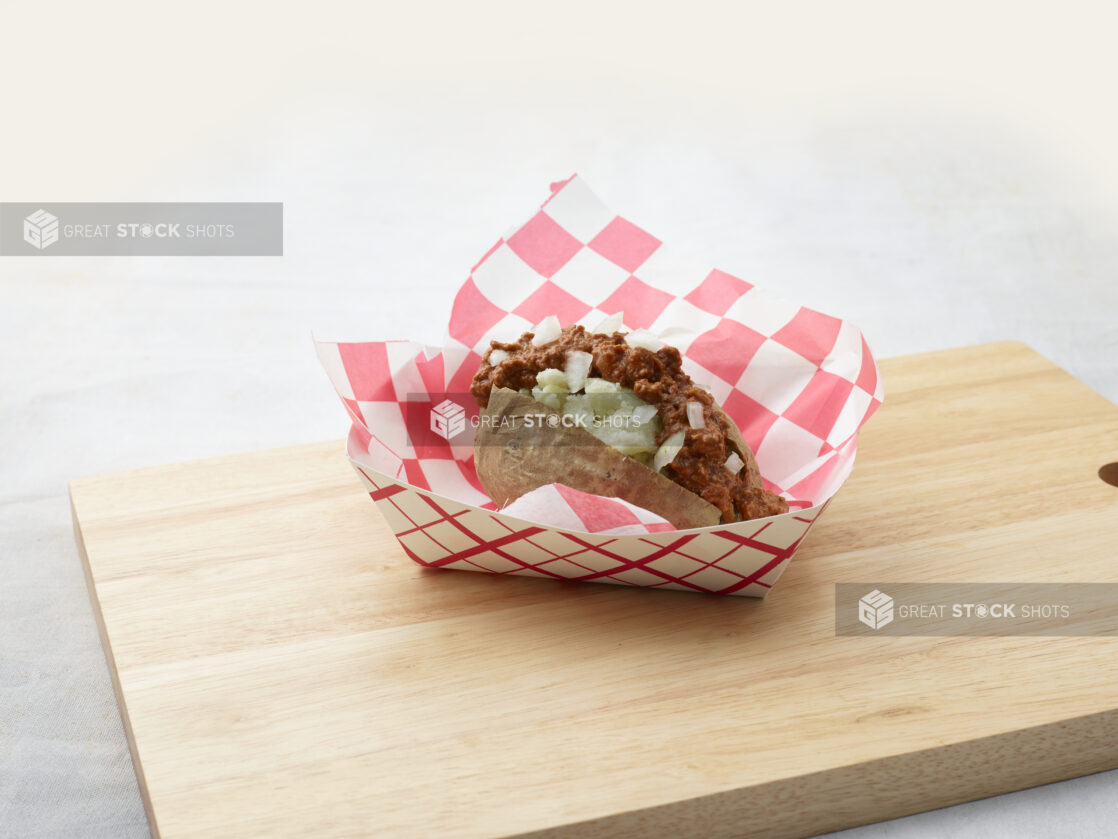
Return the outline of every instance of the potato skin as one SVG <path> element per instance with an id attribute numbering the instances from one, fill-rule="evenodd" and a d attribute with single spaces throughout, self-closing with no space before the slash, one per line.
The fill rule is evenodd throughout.
<path id="1" fill-rule="evenodd" d="M 557 482 L 591 494 L 620 498 L 662 516 L 679 530 L 717 525 L 721 516 L 719 509 L 671 480 L 617 451 L 582 428 L 558 426 L 552 427 L 537 421 L 528 426 L 524 417 L 559 416 L 558 412 L 533 399 L 506 388 L 494 388 L 482 413 L 475 439 L 475 466 L 480 482 L 492 500 L 502 507 L 539 486 Z"/>

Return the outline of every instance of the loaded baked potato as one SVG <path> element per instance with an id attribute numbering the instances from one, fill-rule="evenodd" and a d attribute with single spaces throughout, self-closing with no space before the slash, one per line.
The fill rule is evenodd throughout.
<path id="1" fill-rule="evenodd" d="M 622 332 L 621 315 L 614 315 L 592 332 L 579 325 L 562 328 L 554 316 L 513 342 L 491 342 L 470 389 L 482 410 L 475 442 L 475 464 L 480 481 L 490 497 L 502 507 L 539 486 L 558 482 L 592 494 L 621 498 L 656 513 L 681 529 L 760 518 L 787 512 L 786 500 L 764 488 L 756 460 L 734 422 L 724 413 L 707 390 L 695 384 L 683 370 L 680 352 L 645 331 Z"/>

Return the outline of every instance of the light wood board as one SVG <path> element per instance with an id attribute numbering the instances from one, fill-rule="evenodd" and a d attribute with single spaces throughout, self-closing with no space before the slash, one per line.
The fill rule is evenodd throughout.
<path id="1" fill-rule="evenodd" d="M 1118 489 L 1098 479 L 1099 466 L 1118 459 L 1118 408 L 1021 344 L 1003 343 L 885 360 L 886 404 L 863 431 L 855 471 L 767 599 L 757 600 L 421 569 L 405 557 L 343 457 L 341 441 L 79 479 L 70 485 L 76 530 L 153 832 L 165 839 L 224 837 L 726 837 L 806 835 L 920 811 L 1118 766 L 1118 638 L 835 637 L 834 583 L 849 581 L 1118 581 Z"/>

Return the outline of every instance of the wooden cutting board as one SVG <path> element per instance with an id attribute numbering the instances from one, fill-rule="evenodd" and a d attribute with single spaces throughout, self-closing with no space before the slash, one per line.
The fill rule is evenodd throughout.
<path id="1" fill-rule="evenodd" d="M 405 557 L 343 457 L 340 441 L 78 479 L 70 485 L 77 536 L 153 833 L 163 837 L 725 837 L 805 835 L 885 819 L 1118 766 L 1118 637 L 835 637 L 834 584 L 845 581 L 1118 581 L 1118 490 L 1098 478 L 1099 467 L 1118 458 L 1118 408 L 1022 344 L 1002 343 L 885 360 L 886 403 L 863 432 L 855 471 L 768 598 L 757 600 L 421 569 Z"/>

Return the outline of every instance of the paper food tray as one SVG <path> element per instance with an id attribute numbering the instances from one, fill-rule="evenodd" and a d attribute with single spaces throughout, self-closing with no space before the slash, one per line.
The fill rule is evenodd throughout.
<path id="1" fill-rule="evenodd" d="M 861 332 L 848 322 L 788 302 L 728 273 L 680 264 L 656 237 L 609 211 L 577 176 L 553 185 L 550 198 L 527 221 L 499 240 L 474 268 L 455 298 L 444 346 L 428 347 L 409 341 L 315 342 L 319 357 L 353 421 L 345 452 L 407 555 L 423 566 L 712 593 L 765 596 L 854 466 L 858 430 L 882 402 L 883 390 L 875 361 Z M 622 310 L 626 329 L 647 329 L 682 352 L 685 372 L 711 392 L 753 448 L 767 487 L 788 499 L 790 512 L 764 519 L 679 531 L 659 517 L 619 499 L 594 496 L 556 485 L 538 488 L 500 512 L 482 490 L 473 465 L 472 431 L 480 410 L 467 393 L 490 339 L 513 340 L 548 315 L 589 327 Z"/>

